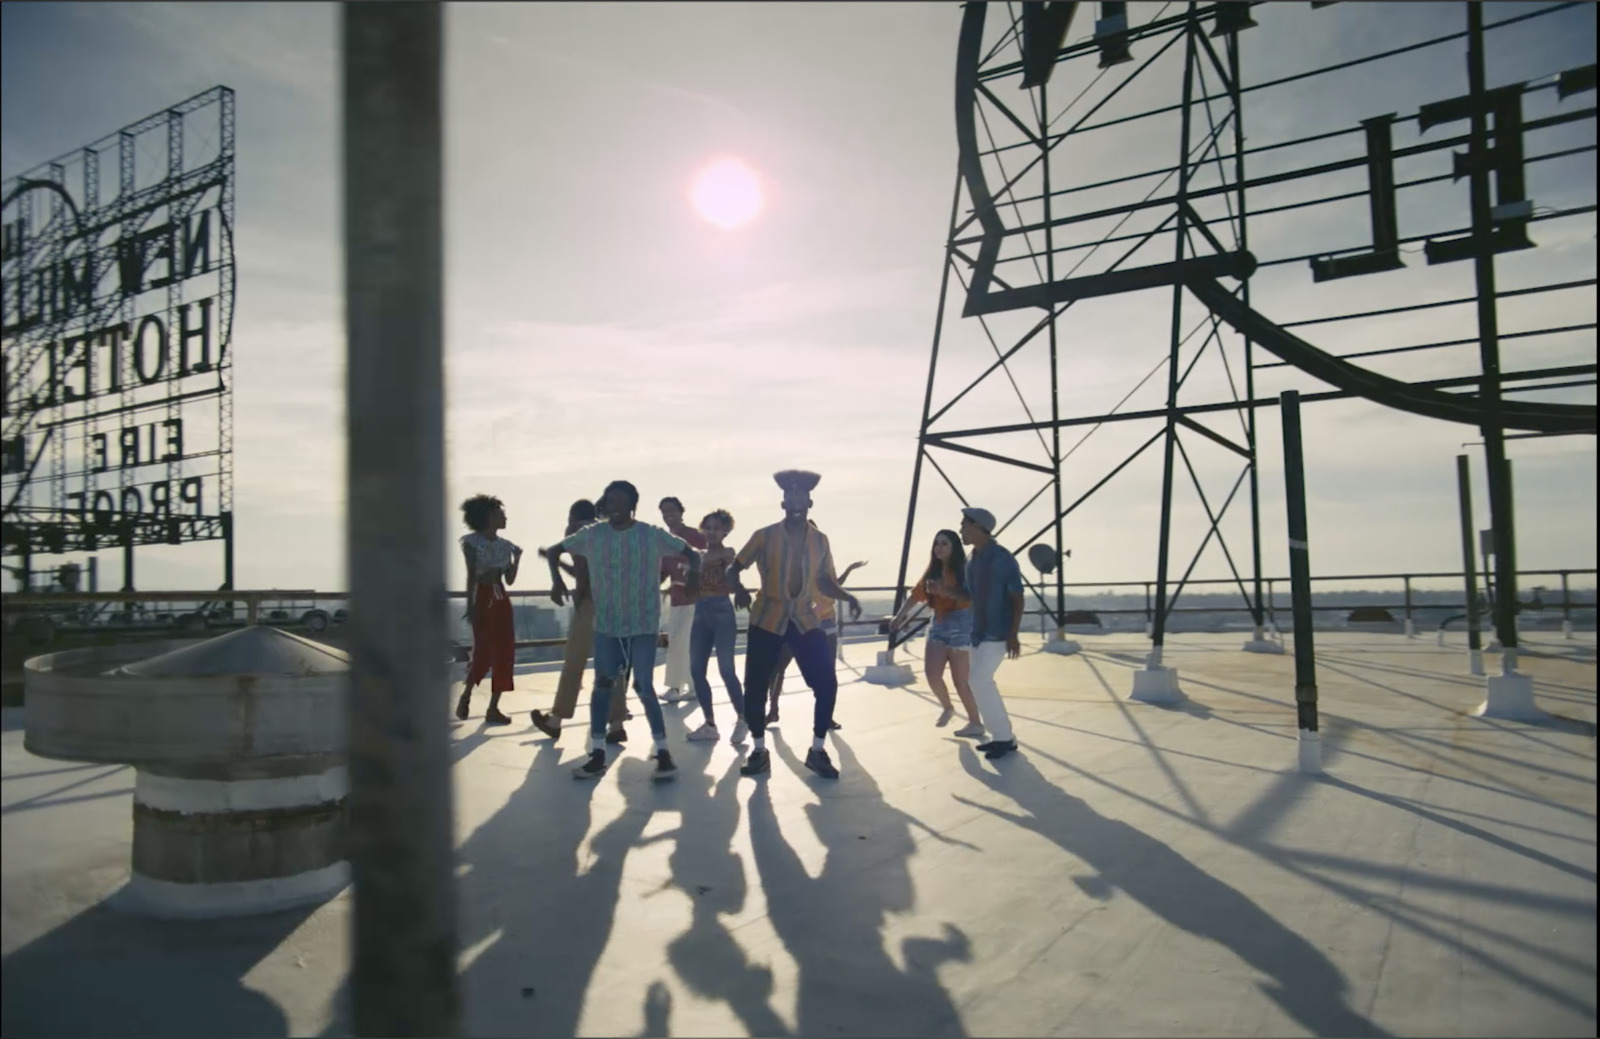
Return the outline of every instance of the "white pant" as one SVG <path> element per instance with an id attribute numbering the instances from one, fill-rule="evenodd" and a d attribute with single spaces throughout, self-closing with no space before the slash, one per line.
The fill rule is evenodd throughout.
<path id="1" fill-rule="evenodd" d="M 1010 720 L 995 680 L 997 669 L 1005 658 L 1007 647 L 1005 641 L 986 641 L 978 644 L 971 651 L 969 683 L 982 719 L 986 725 L 991 741 L 1006 742 L 1014 739 Z"/>
<path id="2" fill-rule="evenodd" d="M 690 671 L 690 645 L 694 616 L 694 605 L 669 605 L 667 616 L 668 646 L 665 663 L 664 687 L 670 689 L 675 688 L 681 691 L 690 691 L 692 687 Z"/>

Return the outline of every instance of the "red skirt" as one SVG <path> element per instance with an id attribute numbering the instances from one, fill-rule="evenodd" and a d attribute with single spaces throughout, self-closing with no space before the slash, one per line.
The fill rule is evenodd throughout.
<path id="1" fill-rule="evenodd" d="M 514 646 L 515 638 L 512 606 L 503 585 L 497 581 L 493 584 L 476 585 L 473 620 L 473 644 L 466 684 L 467 690 L 471 690 L 486 676 L 492 673 L 491 691 L 498 693 L 513 689 Z"/>

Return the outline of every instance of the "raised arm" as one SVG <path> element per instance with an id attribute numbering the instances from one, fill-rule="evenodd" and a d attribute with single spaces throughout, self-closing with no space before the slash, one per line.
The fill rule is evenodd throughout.
<path id="1" fill-rule="evenodd" d="M 850 607 L 852 620 L 859 619 L 861 612 L 859 600 L 840 586 L 838 578 L 834 575 L 831 555 L 826 558 L 817 578 L 817 586 L 819 591 L 831 598 L 846 602 Z"/>

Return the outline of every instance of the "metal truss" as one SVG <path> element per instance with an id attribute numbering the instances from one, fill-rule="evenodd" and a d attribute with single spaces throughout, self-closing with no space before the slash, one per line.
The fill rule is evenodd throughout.
<path id="1" fill-rule="evenodd" d="M 1571 334 L 1593 338 L 1593 321 L 1498 332 L 1493 317 L 1501 299 L 1594 291 L 1595 279 L 1568 276 L 1498 291 L 1481 273 L 1500 254 L 1533 249 L 1527 230 L 1539 222 L 1593 218 L 1592 177 L 1587 204 L 1538 209 L 1524 198 L 1520 169 L 1538 163 L 1593 161 L 1594 142 L 1523 153 L 1540 132 L 1595 120 L 1595 108 L 1566 100 L 1594 87 L 1594 65 L 1490 90 L 1480 75 L 1485 34 L 1576 6 L 1553 3 L 1484 25 L 1478 5 L 1468 5 L 1467 29 L 1253 83 L 1243 75 L 1240 36 L 1289 6 L 1242 3 L 1137 5 L 1150 18 L 1130 25 L 1129 4 L 966 4 L 956 60 L 956 125 L 960 154 L 899 574 L 898 609 L 914 564 L 913 529 L 926 499 L 925 466 L 965 506 L 969 499 L 947 468 L 952 457 L 974 458 L 1030 479 L 995 532 L 1017 554 L 1041 544 L 1062 561 L 1065 523 L 1138 459 L 1155 450 L 1162 458 L 1151 665 L 1158 667 L 1167 621 L 1202 557 L 1215 545 L 1260 634 L 1264 621 L 1257 411 L 1279 401 L 1256 390 L 1262 369 L 1291 368 L 1307 376 L 1302 403 L 1358 397 L 1414 413 L 1478 426 L 1488 440 L 1501 587 L 1515 589 L 1515 563 L 1503 445 L 1508 427 L 1545 435 L 1595 432 L 1595 407 L 1503 396 L 1507 392 L 1595 386 L 1596 364 L 1546 364 L 1501 370 L 1499 343 Z M 1449 98 L 1450 86 L 1408 116 L 1378 115 L 1334 132 L 1246 139 L 1246 113 L 1266 110 L 1280 87 L 1361 67 L 1376 75 L 1420 51 L 1465 42 L 1476 69 L 1464 97 Z M 1099 409 L 1067 413 L 1061 395 L 1078 370 L 1063 347 L 1083 330 L 1075 306 L 1130 293 L 1167 313 L 1165 342 L 1141 380 Z M 1275 321 L 1257 309 L 1274 301 L 1263 293 L 1297 268 L 1308 285 L 1405 269 L 1401 253 L 1425 253 L 1429 265 L 1473 259 L 1479 274 L 1471 289 L 1435 299 Z M 1478 307 L 1479 335 L 1338 353 L 1320 349 L 1292 330 L 1470 305 Z M 1280 230 L 1338 203 L 1366 199 L 1373 244 L 1299 252 Z M 1402 237 L 1396 206 L 1472 175 L 1472 221 Z M 1367 359 L 1481 345 L 1478 368 L 1429 379 L 1383 374 Z M 961 426 L 953 413 L 979 391 L 1007 387 L 1020 405 L 1018 421 Z M 1067 480 L 1062 467 L 1089 437 L 1103 430 L 1123 436 L 1116 459 L 1092 476 Z M 1173 558 L 1173 496 L 1191 492 L 1208 522 L 1191 556 Z M 1174 122 L 1163 138 L 1177 154 L 1171 164 L 1117 161 L 1133 130 Z M 1068 614 L 1064 568 L 1056 565 L 1053 583 L 1029 580 L 1031 596 L 1061 627 Z M 1248 510 L 1248 544 L 1236 551 L 1224 536 L 1224 518 Z M 1341 5 L 1310 18 L 1383 18 L 1379 5 Z M 1561 103 L 1550 113 L 1523 120 L 1524 99 L 1554 92 Z M 1492 213 L 1477 204 L 1493 168 L 1498 191 Z M 1450 163 L 1404 180 L 1395 175 L 1432 159 Z M 1417 143 L 1394 147 L 1394 127 L 1416 127 Z M 1251 235 L 1265 220 L 1271 245 L 1253 250 Z M 945 386 L 953 360 L 978 368 Z M 1508 605 L 1500 633 L 1505 646 L 1516 646 Z M 1450 136 L 1427 131 L 1466 120 L 1471 130 Z M 1114 345 L 1130 358 L 1146 349 L 1131 337 Z M 1160 404 L 1129 402 L 1165 383 Z M 1364 171 L 1368 187 L 1350 191 L 1349 174 Z M 1031 318 L 1007 332 L 998 325 L 1006 316 Z M 1027 433 L 1037 440 L 1037 452 L 1015 447 Z M 1196 451 L 1211 451 L 1212 465 L 1196 465 Z M 952 345 L 957 330 L 978 345 Z M 1219 475 L 1216 457 L 1235 460 Z"/>

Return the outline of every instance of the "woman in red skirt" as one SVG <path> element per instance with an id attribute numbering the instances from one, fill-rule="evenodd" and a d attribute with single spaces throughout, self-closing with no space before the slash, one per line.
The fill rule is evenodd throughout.
<path id="1" fill-rule="evenodd" d="M 507 525 L 503 503 L 496 497 L 480 494 L 465 501 L 461 507 L 465 523 L 473 531 L 460 539 L 467 569 L 467 617 L 473 629 L 473 644 L 465 687 L 456 707 L 456 718 L 466 720 L 472 690 L 486 676 L 491 676 L 491 696 L 485 718 L 485 725 L 508 725 L 512 720 L 498 709 L 501 694 L 513 688 L 514 645 L 515 637 L 512 606 L 504 586 L 514 582 L 523 550 L 498 534 Z"/>

